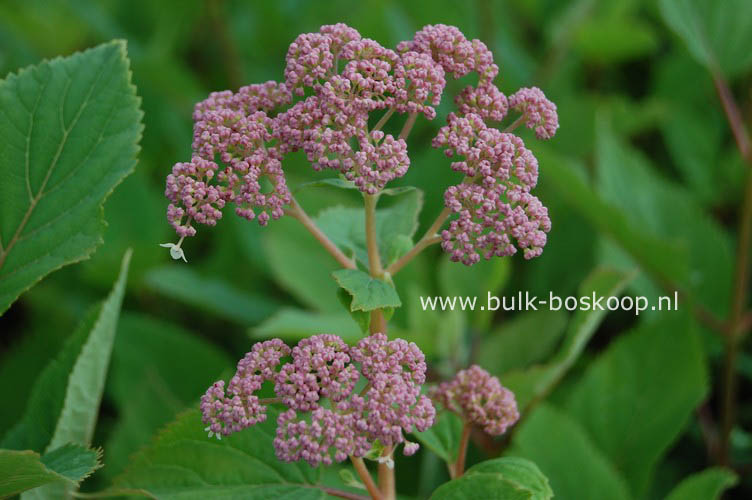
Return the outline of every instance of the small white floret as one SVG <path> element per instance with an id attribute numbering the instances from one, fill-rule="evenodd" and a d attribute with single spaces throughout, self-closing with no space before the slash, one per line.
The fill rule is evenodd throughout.
<path id="1" fill-rule="evenodd" d="M 171 257 L 175 260 L 181 259 L 187 263 L 187 260 L 182 249 L 179 244 L 177 245 L 173 243 L 166 243 L 158 245 L 162 247 L 169 248 Z"/>

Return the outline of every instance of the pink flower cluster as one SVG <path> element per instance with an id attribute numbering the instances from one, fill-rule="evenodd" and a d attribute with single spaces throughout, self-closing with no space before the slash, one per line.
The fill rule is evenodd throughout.
<path id="1" fill-rule="evenodd" d="M 283 206 L 290 203 L 291 197 L 281 166 L 282 155 L 279 147 L 273 144 L 272 128 L 273 120 L 269 115 L 273 110 L 290 102 L 292 96 L 285 86 L 270 81 L 264 84 L 249 85 L 234 93 L 227 91 L 213 93 L 205 100 L 197 104 L 194 111 L 193 156 L 190 162 L 176 164 L 167 179 L 165 193 L 170 202 L 167 214 L 170 223 L 181 237 L 196 235 L 192 222 L 213 226 L 222 215 L 222 210 L 228 202 L 234 203 L 236 214 L 249 220 L 256 218 L 261 225 L 266 225 L 270 218 L 277 219 L 283 215 Z"/>
<path id="2" fill-rule="evenodd" d="M 287 53 L 286 85 L 298 95 L 305 98 L 278 116 L 274 134 L 283 146 L 283 152 L 302 150 L 315 169 L 332 169 L 341 173 L 364 193 L 375 194 L 390 181 L 405 174 L 410 164 L 405 140 L 377 130 L 368 131 L 369 113 L 376 111 L 407 113 L 421 113 L 430 119 L 436 115 L 434 107 L 439 104 L 445 84 L 444 71 L 427 55 L 411 51 L 399 53 L 384 47 L 373 40 L 361 38 L 357 31 L 342 24 L 322 27 L 319 33 L 299 35 Z M 305 97 L 307 88 L 311 95 Z"/>
<path id="3" fill-rule="evenodd" d="M 442 383 L 438 387 L 431 391 L 431 397 L 447 409 L 460 415 L 468 423 L 482 427 L 485 432 L 492 435 L 498 435 L 502 434 L 519 419 L 519 414 L 513 393 L 502 386 L 498 379 L 494 377 L 477 365 L 473 365 L 468 369 L 460 371 L 451 381 Z"/>
<path id="4" fill-rule="evenodd" d="M 538 176 L 538 162 L 519 137 L 487 126 L 480 115 L 472 113 L 463 116 L 451 114 L 448 125 L 442 128 L 433 142 L 434 147 L 445 147 L 447 156 L 460 159 L 452 163 L 452 169 L 465 174 L 465 182 L 448 188 L 445 192 L 445 206 L 457 216 L 441 234 L 442 248 L 450 254 L 452 260 L 471 265 L 479 261 L 481 256 L 488 259 L 494 256 L 507 256 L 516 253 L 515 241 L 528 260 L 541 254 L 551 224 L 547 210 L 530 191 L 536 185 Z"/>
<path id="5" fill-rule="evenodd" d="M 400 339 L 389 341 L 385 334 L 374 334 L 349 347 L 338 336 L 323 334 L 302 340 L 292 351 L 279 339 L 259 343 L 239 362 L 237 371 L 225 392 L 223 381 L 214 383 L 201 398 L 201 410 L 209 435 L 225 436 L 266 419 L 266 406 L 255 394 L 266 380 L 272 382 L 277 396 L 275 400 L 289 408 L 278 416 L 274 445 L 278 459 L 289 462 L 303 460 L 314 466 L 342 461 L 349 456 L 361 457 L 367 454 L 376 441 L 385 447 L 405 443 L 403 451 L 407 456 L 416 452 L 418 445 L 405 440 L 404 433 L 427 430 L 434 422 L 435 410 L 430 399 L 420 393 L 426 370 L 424 355 L 416 345 Z M 284 356 L 292 359 L 276 370 Z M 356 392 L 358 382 L 366 384 Z"/>
<path id="6" fill-rule="evenodd" d="M 335 169 L 364 193 L 376 194 L 391 180 L 404 176 L 410 165 L 406 141 L 380 130 L 381 124 L 369 130 L 370 113 L 378 112 L 385 121 L 395 112 L 434 118 L 446 84 L 446 74 L 459 78 L 475 72 L 479 83 L 465 87 L 455 98 L 457 113 L 451 113 L 432 145 L 445 149 L 448 156 L 457 157 L 451 168 L 466 174 L 463 183 L 448 188 L 444 198 L 454 217 L 442 235 L 442 247 L 456 260 L 471 266 L 482 258 L 511 255 L 521 249 L 526 259 L 541 255 L 551 223 L 545 207 L 530 192 L 537 182 L 538 162 L 518 137 L 487 125 L 503 121 L 512 109 L 522 114 L 514 125 L 523 123 L 541 139 L 550 139 L 559 127 L 556 106 L 537 88 L 522 88 L 507 98 L 493 82 L 500 70 L 487 46 L 479 40 L 468 40 L 456 27 L 439 24 L 427 26 L 392 50 L 360 35 L 355 29 L 341 24 L 322 26 L 318 33 L 300 34 L 288 49 L 283 83 L 270 82 L 243 87 L 237 92 L 215 92 L 195 107 L 194 118 L 193 156 L 190 162 L 176 164 L 167 179 L 168 219 L 181 237 L 195 235 L 194 222 L 214 226 L 227 203 L 234 203 L 236 215 L 264 224 L 281 216 L 292 200 L 281 164 L 286 153 L 302 150 L 315 170 Z"/>

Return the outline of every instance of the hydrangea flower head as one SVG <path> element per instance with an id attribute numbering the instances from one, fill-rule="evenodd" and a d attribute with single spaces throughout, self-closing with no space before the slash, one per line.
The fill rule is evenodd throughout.
<path id="1" fill-rule="evenodd" d="M 323 334 L 304 339 L 291 350 L 278 339 L 257 344 L 238 364 L 238 369 L 225 392 L 223 381 L 213 383 L 201 400 L 202 416 L 210 435 L 222 436 L 237 432 L 266 418 L 266 406 L 255 394 L 265 381 L 273 381 L 278 402 L 288 408 L 278 416 L 274 445 L 277 457 L 286 462 L 304 460 L 313 466 L 343 461 L 349 456 L 364 457 L 376 442 L 384 446 L 395 446 L 404 442 L 404 454 L 409 455 L 416 453 L 418 445 L 405 440 L 404 433 L 427 430 L 433 423 L 436 413 L 430 399 L 421 393 L 426 367 L 424 356 L 416 345 L 399 339 L 390 342 L 384 334 L 374 334 L 350 348 L 339 336 Z M 360 392 L 354 390 L 359 381 L 365 385 Z M 285 357 L 291 357 L 291 362 L 281 363 Z"/>
<path id="2" fill-rule="evenodd" d="M 485 432 L 491 435 L 498 435 L 502 434 L 519 419 L 519 414 L 513 393 L 502 386 L 498 379 L 494 377 L 477 365 L 473 365 L 469 369 L 459 371 L 453 380 L 441 384 L 431 392 L 431 397 L 447 409 L 458 414 L 468 423 L 482 427 Z"/>
<path id="3" fill-rule="evenodd" d="M 550 139 L 559 127 L 556 107 L 537 87 L 523 88 L 507 97 L 495 83 L 500 71 L 491 51 L 481 40 L 467 38 L 457 27 L 440 24 L 424 26 L 410 40 L 399 43 L 394 50 L 360 35 L 355 29 L 342 23 L 322 26 L 318 32 L 300 34 L 288 47 L 282 81 L 248 85 L 236 91 L 213 92 L 195 107 L 191 161 L 176 163 L 166 180 L 167 218 L 182 241 L 169 247 L 173 258 L 183 258 L 182 239 L 196 235 L 196 224 L 215 226 L 229 203 L 237 215 L 265 226 L 271 220 L 280 218 L 294 202 L 282 168 L 286 154 L 302 150 L 314 170 L 333 170 L 365 194 L 376 195 L 390 182 L 404 176 L 411 165 L 406 137 L 417 116 L 434 119 L 450 75 L 457 79 L 475 72 L 478 83 L 465 87 L 455 98 L 456 112 L 450 114 L 432 144 L 454 159 L 450 167 L 466 175 L 462 183 L 446 189 L 444 203 L 452 211 L 449 227 L 441 233 L 442 247 L 455 260 L 471 265 L 483 258 L 512 255 L 520 249 L 527 260 L 541 254 L 551 223 L 546 209 L 531 192 L 537 182 L 538 162 L 511 128 L 521 123 L 533 130 L 538 139 Z M 394 115 L 409 115 L 398 137 L 384 131 L 382 127 Z M 521 115 L 504 131 L 497 128 L 513 111 Z"/>

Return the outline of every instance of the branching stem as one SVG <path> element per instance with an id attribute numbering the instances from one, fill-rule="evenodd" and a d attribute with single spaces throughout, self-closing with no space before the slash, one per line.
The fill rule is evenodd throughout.
<path id="1" fill-rule="evenodd" d="M 300 222 L 316 239 L 341 266 L 348 269 L 356 269 L 356 265 L 354 261 L 346 256 L 323 232 L 308 215 L 299 204 L 295 198 L 292 198 L 290 207 L 285 209 L 285 214 L 294 218 Z"/>
<path id="2" fill-rule="evenodd" d="M 381 492 L 374 482 L 362 458 L 350 456 L 351 461 L 357 473 L 373 500 L 385 500 Z"/>

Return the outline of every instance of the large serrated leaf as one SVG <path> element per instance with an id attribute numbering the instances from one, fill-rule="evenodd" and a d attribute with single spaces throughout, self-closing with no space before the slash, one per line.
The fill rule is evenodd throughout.
<path id="1" fill-rule="evenodd" d="M 99 459 L 99 452 L 82 446 L 69 444 L 49 452 L 42 456 L 32 450 L 0 450 L 0 498 L 5 498 L 35 488 L 53 483 L 58 483 L 74 487 L 100 466 Z"/>
<path id="2" fill-rule="evenodd" d="M 133 86 L 124 42 L 116 41 L 64 58 L 51 60 L 10 75 L 0 82 L 0 174 L 4 180 L 0 185 L 0 315 L 25 290 L 54 270 L 89 257 L 101 242 L 105 224 L 102 215 L 102 203 L 115 186 L 133 169 L 142 128 L 138 97 Z"/>
<path id="3" fill-rule="evenodd" d="M 160 499 L 178 498 L 183 499 L 230 498 L 264 499 L 281 497 L 300 499 L 323 499 L 327 496 L 320 488 L 319 470 L 304 463 L 284 463 L 275 458 L 273 443 L 277 414 L 276 410 L 271 407 L 266 421 L 218 441 L 207 437 L 198 411 L 194 410 L 184 414 L 159 434 L 154 443 L 135 455 L 125 472 L 115 482 L 114 489 L 136 489 Z"/>
<path id="4" fill-rule="evenodd" d="M 401 302 L 396 290 L 392 285 L 384 281 L 374 278 L 362 271 L 355 269 L 343 269 L 334 272 L 332 275 L 339 285 L 352 296 L 352 301 L 350 307 L 350 311 L 371 311 L 377 309 L 400 307 Z"/>

